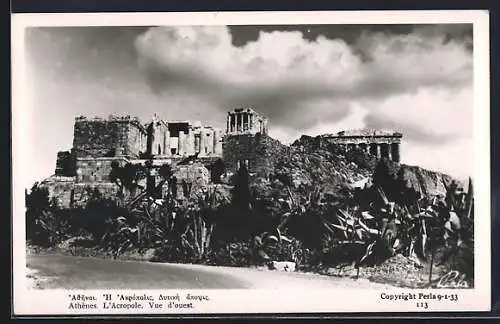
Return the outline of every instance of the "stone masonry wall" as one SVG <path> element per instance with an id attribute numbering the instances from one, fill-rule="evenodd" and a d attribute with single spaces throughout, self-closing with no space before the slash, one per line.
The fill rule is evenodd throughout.
<path id="1" fill-rule="evenodd" d="M 248 163 L 248 166 L 250 173 L 255 173 L 261 176 L 266 176 L 271 173 L 277 158 L 287 150 L 287 147 L 276 140 L 266 135 L 260 134 L 253 135 L 249 134 L 243 134 L 239 135 L 232 135 L 225 137 L 223 145 L 223 159 L 228 171 L 236 172 L 239 164 Z"/>
<path id="2" fill-rule="evenodd" d="M 46 179 L 40 183 L 40 187 L 48 190 L 50 198 L 54 198 L 60 207 L 69 208 L 71 204 L 72 196 L 72 190 L 74 186 L 75 182 L 75 178 L 73 177 L 53 176 Z"/>
<path id="3" fill-rule="evenodd" d="M 111 166 L 114 161 L 118 162 L 121 165 L 125 164 L 128 160 L 121 158 L 79 158 L 76 162 L 76 182 L 80 183 L 85 182 L 85 183 L 96 182 L 110 182 L 109 177 L 111 170 Z"/>
<path id="4" fill-rule="evenodd" d="M 97 189 L 105 198 L 116 198 L 118 193 L 119 188 L 116 184 L 108 182 L 94 183 L 75 183 L 75 177 L 69 177 L 53 176 L 46 179 L 40 183 L 40 187 L 47 188 L 50 197 L 55 199 L 58 206 L 62 208 L 71 208 L 85 205 L 89 198 L 93 190 Z"/>
<path id="5" fill-rule="evenodd" d="M 91 120 L 83 119 L 76 119 L 74 127 L 74 132 L 73 151 L 77 157 L 111 157 L 117 155 L 121 155 L 138 156 L 141 148 L 145 147 L 145 144 L 141 145 L 141 136 L 143 136 L 145 143 L 145 134 L 141 132 L 140 127 L 126 120 L 103 120 L 95 119 Z"/>
<path id="6" fill-rule="evenodd" d="M 62 151 L 57 153 L 57 159 L 56 164 L 55 175 L 62 176 L 74 176 L 76 171 L 75 159 L 74 158 L 70 151 Z"/>

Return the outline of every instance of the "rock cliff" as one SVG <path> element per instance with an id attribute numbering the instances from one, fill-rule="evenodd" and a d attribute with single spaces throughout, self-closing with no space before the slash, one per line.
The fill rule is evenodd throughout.
<path id="1" fill-rule="evenodd" d="M 411 166 L 403 164 L 399 166 L 399 172 L 403 177 L 407 184 L 413 188 L 418 192 L 425 196 L 446 195 L 446 189 L 445 185 L 448 186 L 455 180 L 459 185 L 459 180 L 454 179 L 448 175 L 437 172 L 432 171 L 416 166 Z"/>
<path id="2" fill-rule="evenodd" d="M 342 188 L 349 187 L 363 186 L 370 181 L 377 162 L 375 157 L 355 149 L 347 151 L 341 149 L 334 144 L 321 142 L 321 137 L 303 136 L 290 146 L 290 150 L 277 160 L 274 175 L 296 187 L 301 184 L 308 185 L 317 185 L 335 194 Z M 443 195 L 447 192 L 445 185 L 449 185 L 453 181 L 459 182 L 448 175 L 426 169 L 416 166 L 412 166 L 389 161 L 390 166 L 395 175 L 399 177 L 418 192 L 425 196 Z"/>

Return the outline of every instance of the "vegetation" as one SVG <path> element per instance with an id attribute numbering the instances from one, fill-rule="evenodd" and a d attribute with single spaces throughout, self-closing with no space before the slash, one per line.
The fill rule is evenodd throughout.
<path id="1" fill-rule="evenodd" d="M 192 187 L 184 181 L 181 198 L 177 193 L 178 181 L 169 165 L 114 165 L 110 176 L 120 189 L 119 199 L 106 199 L 98 192 L 89 192 L 89 199 L 85 208 L 61 209 L 51 200 L 46 190 L 35 184 L 26 198 L 26 219 L 27 237 L 34 245 L 55 246 L 72 235 L 89 235 L 94 245 L 116 256 L 130 250 L 155 249 L 154 261 L 188 262 L 236 266 L 263 265 L 270 261 L 295 261 L 299 269 L 323 268 L 352 265 L 357 268 L 374 266 L 398 254 L 411 258 L 416 262 L 429 264 L 431 279 L 434 265 L 447 265 L 449 269 L 461 271 L 472 282 L 474 276 L 473 269 L 474 228 L 473 215 L 474 203 L 472 181 L 466 191 L 460 190 L 455 183 L 447 183 L 447 197 L 426 197 L 419 194 L 405 183 L 389 160 L 381 160 L 375 166 L 369 157 L 360 157 L 358 152 L 351 152 L 351 159 L 373 169 L 373 185 L 360 189 L 347 189 L 339 194 L 332 194 L 316 183 L 295 186 L 285 168 L 279 169 L 269 183 L 259 185 L 260 179 L 252 179 L 244 164 L 233 177 L 233 184 L 223 184 L 221 180 L 224 171 L 223 160 L 216 162 L 211 171 L 212 184 L 208 185 L 201 194 L 192 195 Z"/>
<path id="2" fill-rule="evenodd" d="M 57 205 L 54 200 L 49 198 L 49 193 L 47 189 L 40 187 L 38 183 L 35 183 L 31 189 L 29 194 L 26 195 L 26 236 L 33 244 L 45 247 L 52 246 L 59 243 L 66 238 L 69 233 L 69 224 L 67 215 L 64 213 L 57 213 Z"/>

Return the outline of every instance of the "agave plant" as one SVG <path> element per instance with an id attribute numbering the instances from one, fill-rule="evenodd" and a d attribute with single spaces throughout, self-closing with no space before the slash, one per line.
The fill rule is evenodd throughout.
<path id="1" fill-rule="evenodd" d="M 447 191 L 447 210 L 448 214 L 444 224 L 443 240 L 448 248 L 448 252 L 441 262 L 447 261 L 451 259 L 450 265 L 452 269 L 458 266 L 469 278 L 473 277 L 474 222 L 473 209 L 474 202 L 472 178 L 469 178 L 468 188 L 466 192 L 462 192 L 452 185 L 446 187 Z"/>
<path id="2" fill-rule="evenodd" d="M 200 260 L 207 256 L 210 250 L 211 239 L 214 227 L 214 223 L 210 224 L 205 220 L 203 218 L 201 214 L 197 213 L 191 215 L 190 220 L 186 229 L 184 233 L 180 235 L 182 247 L 188 251 L 190 255 L 192 255 L 195 260 Z"/>
<path id="3" fill-rule="evenodd" d="M 276 257 L 284 257 L 282 256 L 276 255 L 278 250 L 282 249 L 285 246 L 290 245 L 294 242 L 291 238 L 282 234 L 279 228 L 275 228 L 275 229 L 269 232 L 264 232 L 258 235 L 254 236 L 253 241 L 253 250 L 252 254 L 254 263 L 258 263 L 270 261 L 272 257 L 268 255 L 270 254 Z M 289 258 L 293 259 L 293 261 L 297 262 L 297 256 L 293 253 L 297 251 L 295 251 L 290 253 Z M 289 260 L 278 260 L 281 261 L 291 261 Z"/>
<path id="4" fill-rule="evenodd" d="M 46 237 L 46 242 L 49 246 L 53 246 L 61 242 L 64 236 L 65 232 L 64 228 L 66 224 L 66 222 L 60 218 L 57 211 L 53 212 L 47 211 L 42 211 L 40 216 L 35 220 L 35 224 L 38 228 L 39 233 L 37 234 L 41 237 Z"/>

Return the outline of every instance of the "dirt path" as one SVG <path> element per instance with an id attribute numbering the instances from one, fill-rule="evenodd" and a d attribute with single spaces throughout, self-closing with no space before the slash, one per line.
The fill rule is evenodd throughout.
<path id="1" fill-rule="evenodd" d="M 371 282 L 365 279 L 356 280 L 347 278 L 339 278 L 314 274 L 280 272 L 251 268 L 216 267 L 212 266 L 177 264 L 156 263 L 135 261 L 121 261 L 79 257 L 56 254 L 35 254 L 27 256 L 28 276 L 31 288 L 46 289 L 60 288 L 67 289 L 163 289 L 167 288 L 188 289 L 293 289 L 306 287 L 311 289 L 352 288 L 374 288 L 378 289 L 393 288 L 390 286 Z"/>

